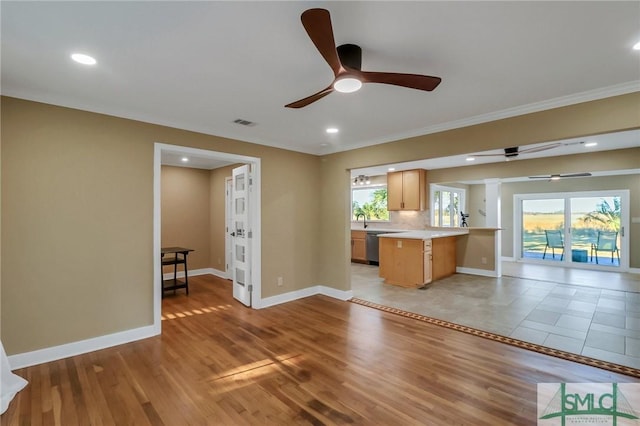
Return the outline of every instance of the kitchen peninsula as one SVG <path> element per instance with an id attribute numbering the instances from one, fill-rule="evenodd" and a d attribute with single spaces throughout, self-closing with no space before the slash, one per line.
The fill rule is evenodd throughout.
<path id="1" fill-rule="evenodd" d="M 491 276 L 499 276 L 498 263 L 499 255 L 495 252 L 497 228 L 432 228 L 427 230 L 420 230 L 379 235 L 380 241 L 380 264 L 379 275 L 389 284 L 412 288 L 421 287 L 433 281 L 461 272 Z"/>
<path id="2" fill-rule="evenodd" d="M 379 235 L 380 241 L 380 263 L 379 276 L 385 279 L 385 283 L 406 287 L 421 287 L 437 279 L 452 275 L 456 272 L 456 236 L 468 234 L 468 229 L 456 229 L 454 230 L 436 230 L 414 231 Z"/>

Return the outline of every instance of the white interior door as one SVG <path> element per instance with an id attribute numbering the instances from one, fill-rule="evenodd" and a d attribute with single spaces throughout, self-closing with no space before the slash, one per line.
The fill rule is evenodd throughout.
<path id="1" fill-rule="evenodd" d="M 233 257 L 233 238 L 231 234 L 234 228 L 234 223 L 232 218 L 233 212 L 232 190 L 233 182 L 232 178 L 226 178 L 225 183 L 225 261 L 225 267 L 224 271 L 226 279 L 232 279 Z"/>
<path id="2" fill-rule="evenodd" d="M 249 194 L 251 186 L 250 167 L 247 165 L 233 169 L 232 174 L 232 191 L 231 195 L 232 205 L 232 223 L 233 227 L 231 231 L 232 243 L 232 261 L 233 297 L 242 303 L 247 306 L 251 306 L 251 293 L 252 289 L 251 280 L 251 261 L 250 244 L 251 232 L 249 219 Z"/>

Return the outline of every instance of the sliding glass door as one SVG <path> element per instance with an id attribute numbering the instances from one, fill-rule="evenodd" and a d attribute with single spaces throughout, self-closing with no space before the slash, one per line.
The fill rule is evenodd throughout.
<path id="1" fill-rule="evenodd" d="M 565 209 L 565 201 L 561 198 L 548 198 L 534 199 L 522 199 L 521 204 L 522 236 L 521 253 L 524 258 L 544 260 L 552 262 L 559 262 L 564 259 Z"/>
<path id="2" fill-rule="evenodd" d="M 518 260 L 543 263 L 570 264 L 581 267 L 628 269 L 628 242 L 624 232 L 628 227 L 628 208 L 629 190 L 614 191 L 584 192 L 577 193 L 521 194 L 515 195 L 515 238 L 516 256 Z"/>
<path id="3" fill-rule="evenodd" d="M 620 266 L 620 262 L 621 200 L 620 196 L 609 196 L 607 197 L 581 197 L 571 198 L 571 239 L 572 261 L 600 264 L 611 266 Z"/>

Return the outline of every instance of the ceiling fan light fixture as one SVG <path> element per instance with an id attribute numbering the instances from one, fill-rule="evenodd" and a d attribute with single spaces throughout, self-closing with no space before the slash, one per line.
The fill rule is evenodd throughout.
<path id="1" fill-rule="evenodd" d="M 94 65 L 97 63 L 96 59 L 88 55 L 80 53 L 75 53 L 71 54 L 71 59 L 78 63 L 85 65 Z"/>
<path id="2" fill-rule="evenodd" d="M 351 76 L 346 76 L 335 81 L 333 85 L 334 90 L 343 93 L 352 93 L 358 91 L 362 86 L 362 82 L 356 78 Z"/>

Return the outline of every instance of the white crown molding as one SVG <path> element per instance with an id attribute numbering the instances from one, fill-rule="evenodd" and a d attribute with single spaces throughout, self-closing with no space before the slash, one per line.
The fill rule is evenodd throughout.
<path id="1" fill-rule="evenodd" d="M 640 92 L 640 80 L 635 80 L 630 82 L 570 95 L 493 112 L 463 119 L 448 122 L 397 134 L 390 138 L 382 138 L 374 140 L 358 142 L 342 149 L 325 152 L 324 155 L 377 145 L 401 140 L 470 126 L 513 117 L 562 107 L 607 98 L 636 92 Z"/>
<path id="2" fill-rule="evenodd" d="M 215 128 L 201 127 L 170 120 L 160 120 L 150 115 L 130 110 L 117 110 L 106 107 L 100 108 L 83 102 L 61 102 L 54 96 L 49 96 L 27 90 L 19 92 L 4 90 L 3 95 L 32 101 L 118 117 L 163 126 L 175 128 L 245 142 L 291 151 L 321 156 L 405 139 L 469 126 L 531 113 L 640 91 L 640 79 L 628 82 L 583 92 L 502 110 L 467 118 L 439 124 L 392 135 L 388 137 L 358 142 L 342 147 L 337 146 L 333 149 L 326 147 L 319 150 L 313 146 L 308 149 L 293 149 L 285 144 L 266 140 L 257 136 L 247 137 L 239 132 Z"/>

